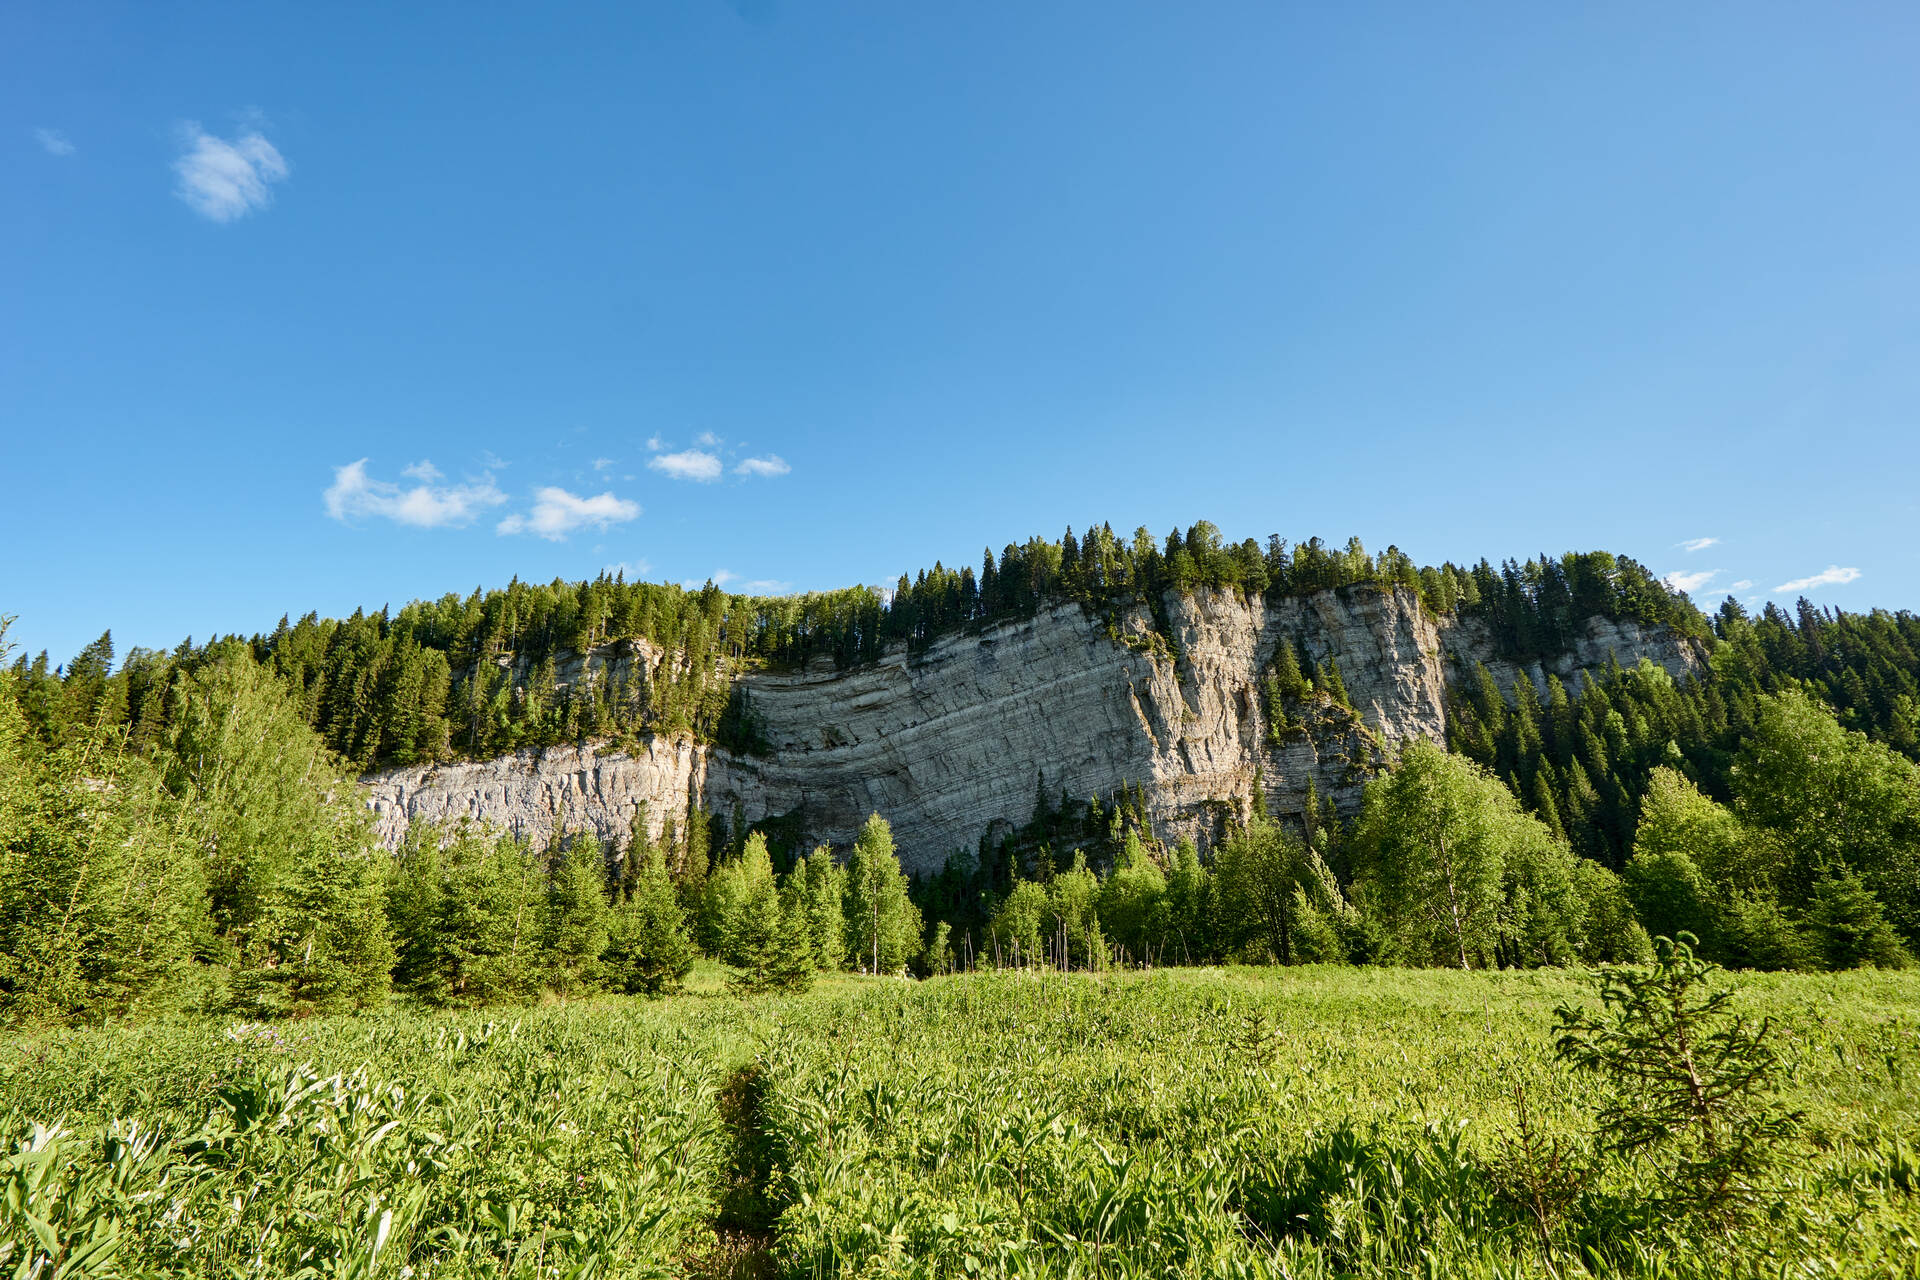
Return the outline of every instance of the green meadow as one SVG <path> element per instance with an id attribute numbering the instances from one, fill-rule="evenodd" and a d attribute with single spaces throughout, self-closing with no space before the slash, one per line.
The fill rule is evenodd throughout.
<path id="1" fill-rule="evenodd" d="M 802 996 L 738 996 L 717 966 L 702 966 L 684 993 L 657 1002 L 620 998 L 477 1012 L 391 1011 L 263 1024 L 215 1021 L 45 1032 L 6 1040 L 0 1070 L 5 1275 L 12 1276 L 1268 1276 L 1920 1276 L 1920 974 L 1722 975 L 1743 1014 L 1766 1019 L 1783 1067 L 1778 1103 L 1800 1114 L 1753 1216 L 1731 1227 L 1690 1222 L 1658 1208 L 1659 1157 L 1607 1160 L 1544 1230 L 1508 1171 L 1522 1108 L 1534 1137 L 1576 1149 L 1591 1141 L 1597 1084 L 1555 1061 L 1555 1007 L 1598 1004 L 1593 975 L 1574 970 L 1452 972 L 1340 967 L 1193 969 L 1097 976 L 999 972 L 912 981 L 836 975 Z"/>

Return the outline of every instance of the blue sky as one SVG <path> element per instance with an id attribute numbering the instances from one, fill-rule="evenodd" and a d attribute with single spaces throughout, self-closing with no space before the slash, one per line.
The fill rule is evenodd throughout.
<path id="1" fill-rule="evenodd" d="M 20 614 L 12 639 L 61 661 L 110 624 L 122 647 L 270 628 L 282 613 L 331 612 L 621 565 L 654 578 L 777 590 L 848 585 L 1104 519 L 1122 531 L 1212 519 L 1229 535 L 1394 542 L 1424 562 L 1607 547 L 1688 579 L 1697 600 L 1799 595 L 1847 608 L 1920 606 L 1920 74 L 1920 10 L 1912 6 L 698 3 L 540 6 L 61 3 L 0 7 L 0 538 L 0 612 Z"/>

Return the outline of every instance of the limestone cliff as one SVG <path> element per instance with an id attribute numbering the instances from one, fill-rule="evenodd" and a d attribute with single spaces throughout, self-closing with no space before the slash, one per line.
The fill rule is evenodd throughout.
<path id="1" fill-rule="evenodd" d="M 543 841 L 557 831 L 593 828 L 603 839 L 624 840 L 643 801 L 654 832 L 693 799 L 710 811 L 787 819 L 812 840 L 846 843 L 871 811 L 887 816 L 908 869 L 935 870 L 952 849 L 972 850 L 996 824 L 1022 824 L 1033 811 L 1037 778 L 1077 799 L 1140 783 L 1160 834 L 1211 840 L 1226 812 L 1247 802 L 1258 777 L 1275 812 L 1298 810 L 1310 781 L 1346 808 L 1395 746 L 1414 737 L 1445 738 L 1447 688 L 1483 661 L 1509 690 L 1522 674 L 1540 684 L 1551 671 L 1567 681 L 1615 656 L 1625 665 L 1646 656 L 1678 676 L 1702 661 L 1690 641 L 1596 618 L 1567 654 L 1523 667 L 1497 659 L 1487 633 L 1475 623 L 1433 619 L 1412 592 L 1353 587 L 1270 603 L 1222 591 L 1167 598 L 1173 657 L 1143 607 L 1109 621 L 1064 604 L 1026 620 L 945 638 L 916 654 L 898 651 L 867 667 L 746 676 L 746 695 L 772 749 L 763 756 L 738 755 L 682 739 L 653 738 L 635 751 L 578 746 L 521 753 L 491 761 L 382 771 L 364 779 L 382 837 L 396 844 L 411 822 L 467 817 Z M 1322 702 L 1298 709 L 1277 743 L 1269 741 L 1260 683 L 1282 640 L 1339 663 L 1353 712 Z M 654 654 L 630 648 L 617 661 L 658 661 Z M 600 660 L 590 655 L 571 669 L 590 672 Z"/>

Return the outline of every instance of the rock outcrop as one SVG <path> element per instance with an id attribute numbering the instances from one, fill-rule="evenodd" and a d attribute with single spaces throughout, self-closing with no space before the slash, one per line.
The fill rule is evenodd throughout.
<path id="1" fill-rule="evenodd" d="M 653 738 L 636 751 L 586 746 L 527 751 L 490 761 L 382 771 L 364 779 L 382 838 L 396 845 L 411 823 L 467 817 L 537 840 L 590 827 L 604 840 L 625 840 L 643 803 L 652 832 L 693 804 L 757 821 L 781 817 L 807 839 L 845 844 L 872 811 L 888 817 L 908 869 L 935 870 L 953 849 L 973 850 L 989 828 L 1024 823 L 1034 811 L 1037 783 L 1079 799 L 1139 784 L 1160 835 L 1210 841 L 1224 817 L 1262 785 L 1274 812 L 1298 810 L 1310 783 L 1347 809 L 1400 742 L 1445 739 L 1447 688 L 1483 661 L 1505 689 L 1521 678 L 1576 680 L 1581 671 L 1646 657 L 1679 676 L 1703 660 L 1691 641 L 1597 618 L 1567 653 L 1542 665 L 1500 661 L 1483 627 L 1430 616 L 1412 592 L 1353 587 L 1270 603 L 1221 591 L 1167 599 L 1174 657 L 1142 608 L 1109 620 L 1063 604 L 1025 620 L 943 638 L 918 654 L 897 650 L 867 667 L 746 676 L 746 697 L 771 749 L 750 757 L 681 739 Z M 1269 739 L 1262 681 L 1281 642 L 1338 663 L 1353 711 L 1323 702 L 1294 717 L 1277 742 Z"/>

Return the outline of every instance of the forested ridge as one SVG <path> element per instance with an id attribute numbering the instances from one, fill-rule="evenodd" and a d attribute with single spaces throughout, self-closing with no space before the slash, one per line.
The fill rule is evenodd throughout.
<path id="1" fill-rule="evenodd" d="M 891 644 L 920 650 L 944 636 L 1030 615 L 1072 601 L 1111 619 L 1119 609 L 1144 604 L 1170 649 L 1165 593 L 1213 587 L 1272 599 L 1364 584 L 1412 590 L 1432 613 L 1484 618 L 1501 654 L 1522 658 L 1560 653 L 1588 617 L 1630 619 L 1691 635 L 1707 635 L 1704 617 L 1630 558 L 1589 552 L 1494 565 L 1419 567 L 1395 546 L 1373 556 L 1355 538 L 1336 550 L 1319 540 L 1228 543 L 1204 520 L 1158 543 L 1144 528 L 1121 540 L 1105 525 L 985 552 L 979 570 L 933 565 L 884 589 L 866 586 L 772 598 L 625 581 L 623 573 L 580 582 L 521 583 L 335 619 L 283 617 L 271 632 L 184 643 L 171 652 L 135 650 L 114 670 L 110 633 L 58 670 L 45 653 L 16 661 L 24 704 L 43 736 L 58 737 L 68 723 L 125 723 L 137 742 L 160 732 L 175 672 L 195 670 L 241 649 L 288 684 L 305 719 L 341 757 L 358 768 L 459 758 L 484 759 L 524 747 L 652 733 L 684 733 L 747 751 L 760 746 L 732 679 L 746 669 L 793 668 L 824 657 L 843 667 L 874 660 Z M 591 651 L 607 662 L 589 679 L 561 680 L 564 665 Z M 661 655 L 656 664 L 617 661 L 643 646 Z"/>
<path id="2" fill-rule="evenodd" d="M 822 967 L 898 971 L 1041 964 L 1069 968 L 1224 961 L 1516 966 L 1640 960 L 1655 936 L 1695 935 L 1704 955 L 1757 969 L 1907 965 L 1920 938 L 1920 620 L 1908 613 L 1768 609 L 1752 618 L 1730 599 L 1709 619 L 1632 562 L 1600 553 L 1422 570 L 1394 551 L 1221 544 L 1204 524 L 1166 541 L 1034 540 L 968 573 L 936 569 L 894 589 L 769 600 L 611 580 L 507 589 L 332 622 L 309 617 L 262 635 L 115 659 L 110 634 L 57 670 L 42 655 L 0 666 L 0 1018 L 37 1024 L 202 1008 L 265 1014 L 361 1007 L 391 995 L 462 1006 L 557 995 L 670 990 L 699 950 L 732 964 L 751 987 L 803 986 Z M 1649 662 L 1503 691 L 1484 668 L 1455 683 L 1447 750 L 1416 740 L 1392 758 L 1350 819 L 1310 792 L 1302 812 L 1231 811 L 1209 851 L 1158 839 L 1139 788 L 1094 797 L 1066 795 L 1040 771 L 1030 821 L 918 881 L 903 874 L 888 826 L 876 814 L 852 851 L 804 848 L 782 822 L 682 810 L 606 845 L 573 831 L 542 848 L 476 828 L 415 826 L 397 857 L 375 842 L 352 775 L 371 760 L 416 759 L 639 729 L 747 736 L 727 698 L 733 672 L 823 656 L 842 662 L 1070 600 L 1097 612 L 1200 586 L 1283 595 L 1374 584 L 1416 591 L 1427 609 L 1482 619 L 1505 657 L 1552 653 L 1590 617 L 1631 618 L 1699 639 L 1706 667 L 1679 681 Z M 1270 733 L 1287 734 L 1346 700 L 1337 665 L 1300 663 L 1284 644 L 1265 680 Z M 568 656 L 626 643 L 665 654 L 636 681 L 559 682 Z"/>

